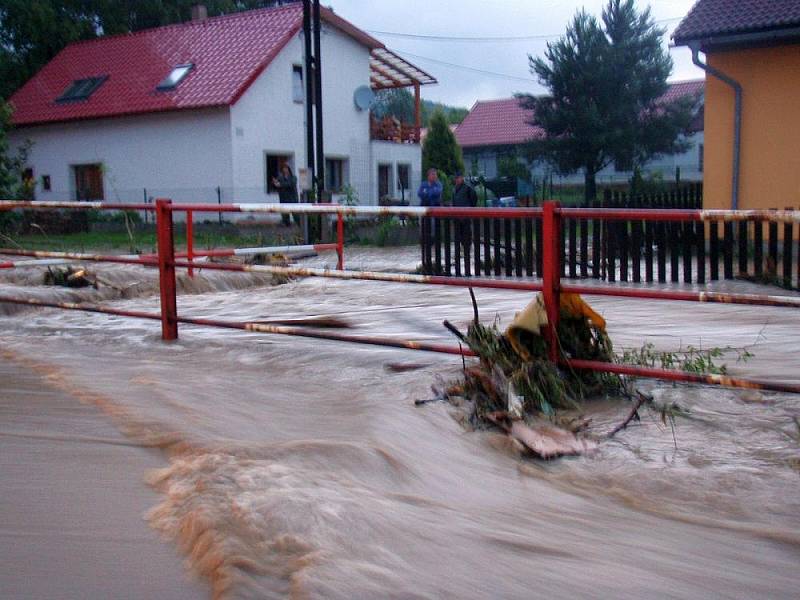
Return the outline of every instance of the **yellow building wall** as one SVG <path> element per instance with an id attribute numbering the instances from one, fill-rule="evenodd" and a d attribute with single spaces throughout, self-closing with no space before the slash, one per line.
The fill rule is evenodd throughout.
<path id="1" fill-rule="evenodd" d="M 743 89 L 743 102 L 739 199 L 739 209 L 800 207 L 800 44 L 779 47 L 708 53 L 708 63 L 739 82 Z M 704 208 L 731 208 L 731 191 L 734 109 L 733 89 L 708 73 L 706 77 L 704 139 Z"/>

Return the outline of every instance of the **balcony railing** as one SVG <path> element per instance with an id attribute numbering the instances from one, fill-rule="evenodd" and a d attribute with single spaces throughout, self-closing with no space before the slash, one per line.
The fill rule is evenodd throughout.
<path id="1" fill-rule="evenodd" d="M 414 125 L 404 124 L 394 117 L 388 116 L 379 119 L 371 115 L 370 118 L 370 140 L 376 140 L 389 141 L 397 143 L 419 143 L 419 131 Z"/>

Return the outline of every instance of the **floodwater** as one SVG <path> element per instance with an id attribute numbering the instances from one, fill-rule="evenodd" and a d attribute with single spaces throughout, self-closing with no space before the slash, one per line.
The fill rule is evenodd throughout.
<path id="1" fill-rule="evenodd" d="M 641 420 L 587 456 L 544 463 L 518 457 L 499 433 L 465 431 L 444 402 L 415 407 L 414 400 L 431 397 L 430 384 L 457 377 L 462 365 L 457 357 L 307 339 L 185 326 L 174 344 L 161 343 L 159 323 L 86 313 L 0 305 L 0 359 L 48 373 L 48 381 L 77 399 L 94 406 L 133 443 L 159 450 L 164 467 L 129 471 L 159 493 L 144 519 L 184 556 L 186 565 L 217 596 L 239 598 L 518 598 L 546 597 L 795 598 L 800 578 L 800 398 L 790 395 L 641 382 L 660 402 L 676 402 L 691 413 L 670 424 L 644 409 Z M 307 278 L 276 287 L 244 275 L 206 272 L 183 284 L 178 309 L 184 315 L 239 320 L 335 315 L 350 322 L 352 334 L 377 334 L 417 340 L 454 342 L 440 322 L 446 318 L 463 328 L 473 315 L 466 289 Z M 616 347 L 640 346 L 646 340 L 665 350 L 691 345 L 748 347 L 755 356 L 743 364 L 728 356 L 730 373 L 800 382 L 800 313 L 792 309 L 593 298 L 589 301 L 607 320 Z M 116 307 L 157 311 L 153 274 L 134 267 L 98 267 L 124 291 L 43 289 L 34 272 L 2 276 L 0 294 L 31 294 L 62 299 L 100 299 Z M 482 320 L 507 324 L 531 297 L 525 292 L 476 290 Z M 348 268 L 413 268 L 413 250 L 348 251 Z M 622 400 L 600 400 L 585 407 L 595 433 L 603 434 L 623 419 L 630 407 Z M 316 266 L 334 263 L 327 254 L 307 262 Z M 397 372 L 386 367 L 399 362 L 419 368 Z M 749 284 L 730 284 L 725 289 L 758 290 Z"/>

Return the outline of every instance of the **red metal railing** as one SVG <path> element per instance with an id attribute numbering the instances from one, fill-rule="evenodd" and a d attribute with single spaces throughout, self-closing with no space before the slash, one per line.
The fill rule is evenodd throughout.
<path id="1" fill-rule="evenodd" d="M 357 336 L 265 324 L 182 317 L 177 312 L 175 268 L 198 268 L 194 257 L 236 253 L 232 250 L 195 252 L 191 243 L 185 253 L 175 254 L 172 214 L 177 211 L 187 212 L 187 233 L 190 238 L 193 212 L 241 212 L 335 214 L 337 219 L 337 240 L 335 244 L 317 245 L 317 249 L 336 249 L 338 256 L 337 270 L 275 266 L 202 263 L 203 269 L 275 273 L 290 275 L 471 287 L 495 288 L 522 291 L 543 291 L 549 322 L 545 333 L 550 341 L 551 359 L 573 368 L 690 382 L 794 392 L 800 393 L 800 385 L 708 375 L 591 361 L 565 359 L 557 353 L 556 332 L 559 315 L 559 296 L 563 292 L 648 299 L 735 303 L 767 306 L 800 307 L 800 297 L 665 290 L 611 286 L 578 285 L 561 282 L 560 256 L 562 219 L 566 217 L 608 220 L 634 219 L 656 221 L 706 221 L 760 219 L 787 222 L 800 222 L 800 211 L 748 211 L 631 209 L 595 209 L 563 208 L 553 202 L 546 202 L 542 208 L 363 207 L 297 204 L 293 205 L 234 204 L 226 205 L 175 204 L 160 198 L 155 205 L 124 205 L 96 202 L 0 202 L 0 211 L 16 208 L 48 209 L 57 208 L 156 211 L 158 255 L 141 257 L 0 249 L 0 254 L 59 259 L 72 259 L 159 267 L 161 315 L 71 303 L 48 303 L 31 299 L 0 297 L 0 302 L 45 306 L 161 320 L 163 340 L 177 339 L 178 323 L 213 326 L 259 332 L 467 355 L 473 354 L 459 347 L 372 336 Z M 381 216 L 394 215 L 430 217 L 542 218 L 544 233 L 542 282 L 530 281 L 353 271 L 344 271 L 344 216 Z"/>

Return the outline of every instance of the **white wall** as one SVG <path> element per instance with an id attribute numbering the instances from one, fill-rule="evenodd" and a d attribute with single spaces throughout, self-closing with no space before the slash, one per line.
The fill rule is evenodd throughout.
<path id="1" fill-rule="evenodd" d="M 33 170 L 37 181 L 36 196 L 37 200 L 75 200 L 75 187 L 72 165 L 98 163 L 103 165 L 105 199 L 110 202 L 142 202 L 145 188 L 149 197 L 168 197 L 179 202 L 217 202 L 216 187 L 231 188 L 231 154 L 229 114 L 227 109 L 181 111 L 22 128 L 11 132 L 12 148 L 28 138 L 33 142 L 28 164 Z M 43 191 L 41 182 L 43 175 L 50 175 L 51 192 Z"/>
<path id="2" fill-rule="evenodd" d="M 278 202 L 277 194 L 266 194 L 266 154 L 292 154 L 295 174 L 306 165 L 305 130 L 305 105 L 292 101 L 292 71 L 294 65 L 304 65 L 302 34 L 297 34 L 231 109 L 231 133 L 233 144 L 234 197 L 236 201 Z M 325 26 L 322 36 L 323 112 L 325 157 L 347 160 L 348 172 L 345 177 L 356 189 L 363 204 L 371 197 L 369 174 L 369 111 L 358 111 L 353 102 L 353 93 L 357 87 L 369 84 L 369 50 L 335 29 Z"/>
<path id="3" fill-rule="evenodd" d="M 398 185 L 398 164 L 407 164 L 411 166 L 409 188 L 405 193 L 405 199 L 413 205 L 419 204 L 419 200 L 416 194 L 421 180 L 421 148 L 419 144 L 402 144 L 386 141 L 376 141 L 371 142 L 372 160 L 372 180 L 370 188 L 370 204 L 377 204 L 378 196 L 378 169 L 382 164 L 391 166 L 391 184 L 390 195 L 395 199 L 401 199 L 401 192 Z M 369 204 L 362 201 L 361 204 Z"/>

